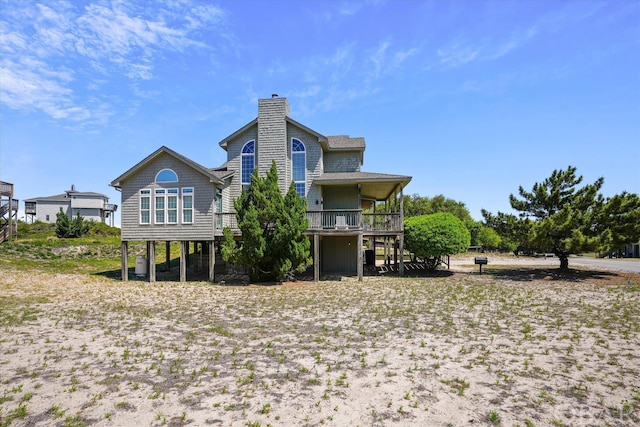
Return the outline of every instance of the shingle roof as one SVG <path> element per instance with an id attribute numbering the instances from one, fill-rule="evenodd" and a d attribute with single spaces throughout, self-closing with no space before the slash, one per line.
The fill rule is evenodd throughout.
<path id="1" fill-rule="evenodd" d="M 40 201 L 42 202 L 46 201 L 53 202 L 65 202 L 69 200 L 71 196 L 94 197 L 99 197 L 107 199 L 109 198 L 105 195 L 100 193 L 92 192 L 80 192 L 75 191 L 51 196 L 37 197 L 33 198 L 24 200 L 24 202 L 36 202 Z"/>
<path id="2" fill-rule="evenodd" d="M 215 176 L 222 181 L 223 180 L 232 176 L 235 174 L 235 170 L 229 170 L 228 167 L 228 162 L 225 162 L 224 164 L 218 167 L 214 168 L 210 168 L 209 171 Z"/>
<path id="3" fill-rule="evenodd" d="M 363 150 L 366 148 L 365 139 L 362 137 L 349 137 L 349 135 L 339 135 L 335 136 L 327 136 L 328 146 L 330 150 Z"/>
<path id="4" fill-rule="evenodd" d="M 322 174 L 314 180 L 314 184 L 319 185 L 360 185 L 362 197 L 367 199 L 382 200 L 386 200 L 395 192 L 405 187 L 411 180 L 411 176 L 395 175 L 381 173 L 361 172 L 327 172 Z"/>

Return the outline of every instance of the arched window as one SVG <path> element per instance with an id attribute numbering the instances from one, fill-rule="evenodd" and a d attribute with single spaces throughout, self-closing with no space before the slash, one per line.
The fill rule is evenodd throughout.
<path id="1" fill-rule="evenodd" d="M 304 144 L 300 141 L 296 139 L 292 139 L 292 177 L 297 193 L 303 197 L 305 197 L 306 187 L 306 152 Z"/>
<path id="2" fill-rule="evenodd" d="M 155 182 L 178 182 L 178 178 L 176 173 L 173 170 L 169 169 L 164 169 L 159 172 L 156 176 Z"/>
<path id="3" fill-rule="evenodd" d="M 246 143 L 242 149 L 241 156 L 241 179 L 243 187 L 248 190 L 251 180 L 251 175 L 254 169 L 255 165 L 255 141 L 252 140 Z"/>

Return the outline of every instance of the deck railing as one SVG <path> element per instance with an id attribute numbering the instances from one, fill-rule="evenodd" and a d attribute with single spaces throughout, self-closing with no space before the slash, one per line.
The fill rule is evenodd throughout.
<path id="1" fill-rule="evenodd" d="M 31 214 L 35 215 L 36 213 L 36 203 L 25 203 L 25 214 Z"/>
<path id="2" fill-rule="evenodd" d="M 307 211 L 307 218 L 309 222 L 308 232 L 331 231 L 339 232 L 343 231 L 347 232 L 364 230 L 370 232 L 401 232 L 403 229 L 399 213 L 363 213 L 362 210 L 352 209 L 354 210 L 333 210 L 311 211 Z M 222 234 L 222 230 L 226 227 L 237 233 L 239 232 L 235 213 L 217 213 L 215 219 L 214 226 L 216 230 L 216 234 Z"/>
<path id="3" fill-rule="evenodd" d="M 5 182 L 0 182 L 0 193 L 4 196 L 12 196 L 13 194 L 13 184 Z"/>

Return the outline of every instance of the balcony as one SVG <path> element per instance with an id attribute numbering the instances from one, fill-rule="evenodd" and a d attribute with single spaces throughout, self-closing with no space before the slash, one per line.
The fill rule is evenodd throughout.
<path id="1" fill-rule="evenodd" d="M 31 215 L 35 215 L 36 213 L 36 203 L 29 202 L 25 202 L 25 214 Z"/>
<path id="2" fill-rule="evenodd" d="M 0 182 L 0 194 L 3 196 L 13 197 L 13 184 L 5 182 Z"/>
<path id="3" fill-rule="evenodd" d="M 306 233 L 344 233 L 363 232 L 366 234 L 396 234 L 403 231 L 402 224 L 399 213 L 365 213 L 361 210 L 325 210 L 321 211 L 307 211 L 307 218 L 310 222 Z M 226 227 L 230 228 L 236 235 L 240 233 L 238 227 L 235 213 L 217 213 L 214 225 L 216 235 L 222 235 L 222 230 Z"/>

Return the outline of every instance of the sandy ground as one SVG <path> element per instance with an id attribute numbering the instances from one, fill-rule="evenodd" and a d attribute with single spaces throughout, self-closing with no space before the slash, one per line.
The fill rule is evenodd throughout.
<path id="1" fill-rule="evenodd" d="M 563 277 L 537 260 L 514 267 L 495 258 L 481 277 L 467 258 L 453 261 L 451 270 L 429 277 L 366 277 L 363 283 L 351 278 L 317 283 L 302 282 L 273 286 L 220 286 L 203 283 L 116 281 L 85 275 L 60 275 L 3 268 L 0 277 L 0 426 L 154 426 L 158 425 L 281 426 L 318 425 L 341 426 L 461 426 L 465 425 L 546 426 L 630 426 L 640 422 L 640 274 L 577 270 Z"/>

